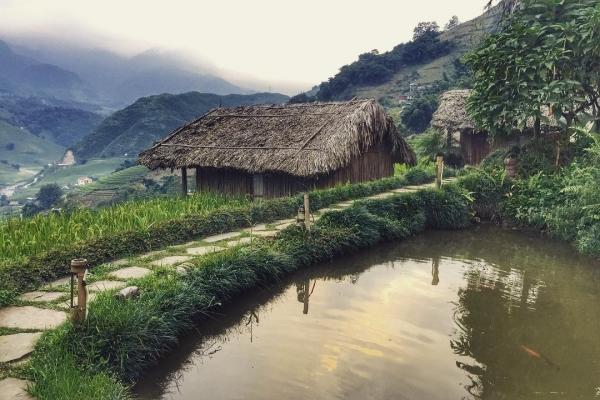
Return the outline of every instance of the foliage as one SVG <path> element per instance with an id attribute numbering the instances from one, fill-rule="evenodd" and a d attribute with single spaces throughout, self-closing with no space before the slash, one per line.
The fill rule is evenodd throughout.
<path id="1" fill-rule="evenodd" d="M 275 282 L 285 275 L 300 268 L 386 240 L 404 238 L 428 228 L 455 229 L 465 227 L 470 219 L 465 198 L 455 190 L 446 190 L 396 195 L 392 198 L 363 200 L 345 210 L 328 212 L 314 226 L 309 234 L 297 226 L 288 227 L 272 241 L 257 241 L 252 246 L 232 249 L 193 260 L 193 265 L 185 275 L 178 275 L 173 269 L 166 269 L 136 281 L 142 293 L 137 299 L 120 300 L 108 293 L 100 294 L 90 307 L 88 317 L 84 324 L 76 326 L 69 323 L 43 337 L 32 358 L 30 370 L 35 386 L 32 392 L 39 398 L 79 398 L 83 394 L 86 399 L 127 399 L 128 395 L 122 382 L 133 382 L 150 366 L 154 364 L 177 344 L 178 336 L 193 327 L 193 323 L 212 316 L 222 306 L 255 287 Z M 75 373 L 81 376 L 76 386 L 80 392 L 75 396 L 72 385 L 68 385 Z"/>
<path id="2" fill-rule="evenodd" d="M 415 99 L 406 105 L 403 110 L 401 116 L 401 120 L 404 126 L 414 133 L 420 133 L 426 130 L 430 123 L 434 113 L 438 106 L 438 101 L 437 96 L 431 95 L 427 96 L 422 96 Z"/>
<path id="3" fill-rule="evenodd" d="M 435 23 L 420 23 L 415 30 L 415 36 L 412 41 L 395 46 L 392 50 L 381 54 L 376 51 L 361 54 L 358 60 L 351 64 L 343 66 L 337 74 L 326 82 L 321 83 L 317 96 L 318 100 L 328 100 L 352 97 L 349 93 L 350 88 L 354 86 L 377 84 L 383 83 L 390 79 L 392 75 L 407 66 L 413 65 L 427 61 L 449 53 L 453 47 L 451 42 L 439 40 L 439 29 Z"/>
<path id="4" fill-rule="evenodd" d="M 64 194 L 62 189 L 58 185 L 54 184 L 47 184 L 42 186 L 36 196 L 36 200 L 42 209 L 48 209 L 57 204 L 60 200 Z"/>
<path id="5" fill-rule="evenodd" d="M 492 162 L 482 164 L 484 169 L 472 169 L 460 178 L 459 184 L 469 192 L 474 199 L 473 208 L 478 217 L 511 223 L 516 225 L 545 231 L 552 235 L 575 244 L 582 253 L 591 255 L 600 256 L 600 189 L 600 138 L 598 134 L 588 133 L 590 141 L 580 154 L 575 153 L 573 162 L 567 166 L 557 169 L 547 165 L 552 163 L 545 159 L 543 153 L 536 155 L 535 148 L 540 149 L 540 144 L 534 144 L 524 147 L 519 154 L 520 178 L 513 180 L 506 179 L 503 168 Z"/>
<path id="6" fill-rule="evenodd" d="M 164 198 L 146 201 L 132 201 L 95 211 L 87 210 L 77 210 L 70 213 L 58 213 L 21 220 L 12 219 L 0 224 L 0 277 L 1 287 L 22 290 L 66 273 L 66 263 L 73 258 L 84 257 L 94 266 L 110 260 L 191 240 L 200 236 L 225 232 L 249 226 L 254 223 L 270 222 L 294 215 L 302 201 L 302 196 L 276 199 L 253 203 L 240 199 L 229 199 L 221 195 L 206 193 L 201 193 L 185 198 Z M 403 176 L 383 179 L 376 181 L 346 185 L 311 192 L 311 204 L 316 210 L 337 202 L 363 197 L 400 187 L 406 184 L 419 184 L 433 179 L 431 171 L 419 172 L 415 169 Z"/>
<path id="7" fill-rule="evenodd" d="M 460 24 L 460 22 L 459 18 L 455 15 L 453 16 L 452 16 L 448 22 L 444 27 L 444 30 L 448 30 L 452 29 Z"/>
<path id="8" fill-rule="evenodd" d="M 480 49 L 472 53 L 467 59 L 474 73 L 473 93 L 468 102 L 469 112 L 478 125 L 494 134 L 511 131 L 516 128 L 523 129 L 529 121 L 535 120 L 543 122 L 548 119 L 543 110 L 546 106 L 559 120 L 563 118 L 568 127 L 574 122 L 581 121 L 583 112 L 591 108 L 595 116 L 599 111 L 600 81 L 600 6 L 596 0 L 523 0 L 518 11 L 508 18 L 508 22 L 500 32 L 489 37 Z"/>

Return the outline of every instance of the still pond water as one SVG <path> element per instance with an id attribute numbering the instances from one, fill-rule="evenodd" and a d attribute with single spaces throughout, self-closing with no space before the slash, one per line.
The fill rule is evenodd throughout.
<path id="1" fill-rule="evenodd" d="M 134 389 L 141 399 L 451 399 L 600 399 L 600 263 L 578 256 L 568 245 L 533 236 L 485 226 L 471 231 L 427 233 L 407 241 L 382 246 L 298 273 L 277 287 L 258 290 L 223 310 L 223 315 L 201 326 L 184 340 L 176 351 L 148 374 Z"/>

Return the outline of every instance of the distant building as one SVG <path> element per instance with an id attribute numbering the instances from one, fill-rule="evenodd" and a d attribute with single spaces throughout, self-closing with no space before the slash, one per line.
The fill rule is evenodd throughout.
<path id="1" fill-rule="evenodd" d="M 85 176 L 83 177 L 79 177 L 77 180 L 77 186 L 84 186 L 88 184 L 93 183 L 93 178 Z"/>

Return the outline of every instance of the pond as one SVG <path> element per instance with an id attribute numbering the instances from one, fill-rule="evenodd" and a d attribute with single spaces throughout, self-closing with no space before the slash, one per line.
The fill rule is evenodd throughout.
<path id="1" fill-rule="evenodd" d="M 210 322 L 197 327 L 197 331 L 185 338 L 177 349 L 135 387 L 135 394 L 142 399 L 509 399 L 600 399 L 600 263 L 577 255 L 568 245 L 547 238 L 483 226 L 472 230 L 457 232 L 430 232 L 400 243 L 388 244 L 302 271 L 276 287 L 258 289 L 225 308 Z"/>

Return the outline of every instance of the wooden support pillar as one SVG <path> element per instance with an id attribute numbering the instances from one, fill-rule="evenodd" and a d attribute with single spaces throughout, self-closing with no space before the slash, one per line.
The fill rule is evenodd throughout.
<path id="1" fill-rule="evenodd" d="M 182 196 L 186 197 L 188 192 L 187 173 L 187 169 L 186 167 L 182 167 L 181 169 L 182 189 Z"/>
<path id="2" fill-rule="evenodd" d="M 310 220 L 310 203 L 309 196 L 306 192 L 304 195 L 304 221 L 305 229 L 310 232 L 310 225 L 311 221 Z"/>
<path id="3" fill-rule="evenodd" d="M 195 170 L 195 190 L 196 192 L 200 192 L 202 188 L 201 185 L 201 172 L 199 167 L 196 167 Z"/>
<path id="4" fill-rule="evenodd" d="M 85 321 L 87 313 L 87 293 L 85 277 L 87 269 L 88 263 L 86 259 L 73 259 L 71 262 L 71 272 L 72 276 L 71 287 L 71 317 L 74 323 L 80 323 Z M 73 279 L 77 279 L 77 305 L 73 306 L 73 294 L 74 284 Z"/>
<path id="5" fill-rule="evenodd" d="M 444 165 L 444 161 L 443 156 L 437 156 L 436 159 L 436 188 L 439 188 L 438 189 L 442 187 L 443 173 Z"/>

